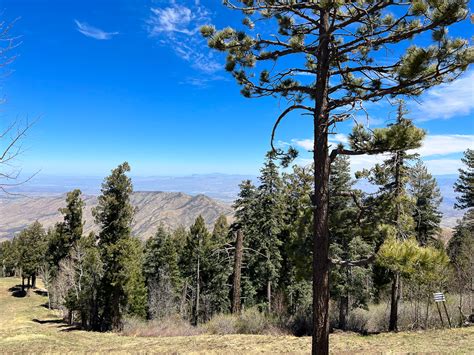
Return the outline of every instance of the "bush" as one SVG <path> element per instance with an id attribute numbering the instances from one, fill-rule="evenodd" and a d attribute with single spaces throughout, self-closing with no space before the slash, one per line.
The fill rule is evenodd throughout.
<path id="1" fill-rule="evenodd" d="M 288 330 L 292 334 L 296 336 L 300 336 L 311 335 L 313 327 L 312 324 L 312 316 L 310 312 L 303 313 L 301 312 L 294 315 L 289 316 L 284 323 L 283 328 Z"/>
<path id="2" fill-rule="evenodd" d="M 247 310 L 242 311 L 241 315 L 223 314 L 216 315 L 207 323 L 201 326 L 206 333 L 223 335 L 226 334 L 256 334 L 279 335 L 288 333 L 277 325 L 277 320 L 264 314 L 256 308 L 252 308 Z"/>
<path id="3" fill-rule="evenodd" d="M 184 336 L 188 336 L 197 335 L 202 333 L 202 329 L 193 326 L 188 322 L 184 320 L 178 315 L 174 315 L 165 318 L 148 321 L 136 318 L 129 318 L 125 319 L 122 334 L 129 336 L 153 337 Z"/>
<path id="4" fill-rule="evenodd" d="M 223 335 L 228 334 L 238 334 L 237 327 L 237 317 L 233 315 L 229 314 L 219 314 L 214 316 L 211 320 L 202 326 L 204 328 L 206 333 L 213 334 Z"/>

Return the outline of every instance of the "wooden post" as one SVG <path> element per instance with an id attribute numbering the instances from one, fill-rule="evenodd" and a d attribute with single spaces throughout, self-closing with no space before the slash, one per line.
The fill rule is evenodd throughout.
<path id="1" fill-rule="evenodd" d="M 443 301 L 443 304 L 447 318 L 450 329 L 452 327 L 449 315 L 447 310 L 446 303 L 447 302 Z"/>
<path id="2" fill-rule="evenodd" d="M 239 229 L 236 234 L 235 254 L 234 259 L 234 268 L 233 283 L 232 314 L 240 314 L 241 310 L 241 274 L 243 251 L 243 232 Z"/>
<path id="3" fill-rule="evenodd" d="M 444 326 L 444 322 L 442 316 L 441 311 L 439 307 L 439 303 L 437 301 L 436 304 L 439 315 L 443 328 Z"/>

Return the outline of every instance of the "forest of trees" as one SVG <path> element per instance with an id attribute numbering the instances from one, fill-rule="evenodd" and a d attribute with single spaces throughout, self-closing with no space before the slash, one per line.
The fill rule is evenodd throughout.
<path id="1" fill-rule="evenodd" d="M 11 239 L 0 244 L 0 259 L 3 276 L 21 276 L 24 294 L 35 288 L 39 277 L 48 292 L 49 307 L 62 310 L 66 320 L 87 329 L 102 331 L 122 329 L 125 318 L 160 319 L 177 315 L 195 325 L 202 324 L 223 313 L 239 313 L 248 309 L 256 309 L 297 335 L 311 334 L 311 266 L 312 216 L 310 206 L 312 166 L 295 166 L 291 169 L 280 169 L 272 152 L 267 155 L 256 186 L 250 181 L 242 181 L 239 195 L 234 204 L 235 217 L 230 226 L 225 216 L 218 217 L 211 231 L 199 216 L 189 229 L 181 228 L 171 231 L 160 226 L 153 237 L 145 241 L 131 235 L 131 226 L 135 210 L 130 203 L 132 184 L 127 174 L 131 170 L 127 163 L 120 165 L 104 180 L 98 206 L 93 211 L 98 233 L 83 233 L 83 203 L 79 189 L 68 193 L 62 213 L 63 221 L 46 231 L 37 221 Z M 456 207 L 466 211 L 446 246 L 439 237 L 441 216 L 439 209 L 441 197 L 435 180 L 416 156 L 400 149 L 369 171 L 361 171 L 355 176 L 376 186 L 376 192 L 368 193 L 357 188 L 357 181 L 351 177 L 349 157 L 340 156 L 335 160 L 330 179 L 330 251 L 331 303 L 334 310 L 333 327 L 344 330 L 351 329 L 348 321 L 354 309 L 366 309 L 382 302 L 390 305 L 388 322 L 381 329 L 398 330 L 399 301 L 415 305 L 412 328 L 429 328 L 426 317 L 433 292 L 446 291 L 459 296 L 460 324 L 466 321 L 473 304 L 474 227 L 472 189 L 474 174 L 474 151 L 467 150 L 455 189 L 458 193 Z M 400 110 L 398 119 L 389 129 L 412 129 L 415 141 L 424 136 Z"/>

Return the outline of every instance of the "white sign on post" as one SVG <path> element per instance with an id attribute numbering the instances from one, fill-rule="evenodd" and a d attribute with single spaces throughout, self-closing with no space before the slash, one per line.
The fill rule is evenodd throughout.
<path id="1" fill-rule="evenodd" d="M 438 293 L 433 293 L 433 297 L 436 304 L 437 308 L 440 318 L 442 324 L 444 327 L 444 323 L 439 305 L 439 303 L 442 303 L 444 308 L 449 325 L 450 329 L 451 327 L 451 322 L 446 305 L 446 301 L 444 293 L 440 292 L 436 292 Z"/>
<path id="2" fill-rule="evenodd" d="M 440 293 L 433 293 L 434 301 L 437 302 L 445 302 L 445 297 L 443 293 L 439 292 Z"/>

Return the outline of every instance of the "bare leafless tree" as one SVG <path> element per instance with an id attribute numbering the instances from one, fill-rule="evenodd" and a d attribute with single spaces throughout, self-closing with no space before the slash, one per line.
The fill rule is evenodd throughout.
<path id="1" fill-rule="evenodd" d="M 4 122 L 0 121 L 0 193 L 4 193 L 11 194 L 10 189 L 26 182 L 32 178 L 34 174 L 26 178 L 21 178 L 21 168 L 16 165 L 17 159 L 24 151 L 23 141 L 27 133 L 34 123 L 34 121 L 24 120 L 17 118 L 12 121 L 5 120 Z M 9 66 L 16 58 L 14 51 L 21 43 L 19 37 L 12 34 L 12 29 L 17 20 L 9 22 L 4 20 L 0 22 L 0 78 L 4 78 L 10 74 Z M 0 103 L 4 103 L 6 99 L 2 98 Z"/>

